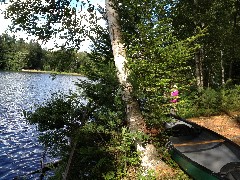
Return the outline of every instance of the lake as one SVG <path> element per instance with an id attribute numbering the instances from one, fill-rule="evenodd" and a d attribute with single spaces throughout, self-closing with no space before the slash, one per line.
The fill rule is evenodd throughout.
<path id="1" fill-rule="evenodd" d="M 24 110 L 33 112 L 35 104 L 41 104 L 51 97 L 51 94 L 59 91 L 67 93 L 71 90 L 76 93 L 77 87 L 73 84 L 79 79 L 83 79 L 83 77 L 77 76 L 61 75 L 57 75 L 53 78 L 50 74 L 19 72 L 10 72 L 0 71 L 0 180 L 11 180 L 15 177 L 25 175 L 33 171 L 40 169 L 41 166 L 40 161 L 43 156 L 44 151 L 43 147 L 39 144 L 38 139 L 39 132 L 36 129 L 36 125 L 29 125 L 24 118 L 22 114 Z M 26 179 L 39 179 L 39 175 L 36 174 L 27 176 Z M 45 162 L 49 162 L 53 160 L 46 156 Z"/>

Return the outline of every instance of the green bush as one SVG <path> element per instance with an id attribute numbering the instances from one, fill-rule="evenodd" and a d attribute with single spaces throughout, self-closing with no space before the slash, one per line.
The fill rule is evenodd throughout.
<path id="1" fill-rule="evenodd" d="M 219 112 L 219 108 L 221 105 L 221 94 L 217 91 L 213 89 L 209 88 L 207 88 L 207 89 L 201 92 L 201 95 L 199 99 L 200 110 L 201 114 L 209 116 L 212 115 L 218 114 Z"/>
<path id="2" fill-rule="evenodd" d="M 188 117 L 209 116 L 219 114 L 223 112 L 226 113 L 224 112 L 236 111 L 240 109 L 240 85 L 235 85 L 237 86 L 233 86 L 230 88 L 226 88 L 216 89 L 208 88 L 199 92 L 197 91 L 193 91 L 189 94 L 182 97 L 181 96 L 181 100 L 177 106 L 178 106 L 178 114 L 183 117 L 188 118 Z"/>
<path id="3" fill-rule="evenodd" d="M 229 89 L 226 88 L 221 90 L 222 99 L 222 103 L 221 107 L 222 111 L 228 112 L 229 111 L 236 111 L 240 109 L 240 102 L 239 104 L 240 98 L 240 86 L 238 85 L 234 86 L 233 88 Z"/>

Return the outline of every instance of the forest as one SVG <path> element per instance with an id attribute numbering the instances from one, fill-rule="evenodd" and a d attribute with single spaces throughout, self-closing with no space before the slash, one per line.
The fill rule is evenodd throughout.
<path id="1" fill-rule="evenodd" d="M 17 40 L 14 36 L 10 36 L 4 32 L 0 37 L 0 70 L 20 71 L 24 69 L 31 70 L 37 70 L 57 72 L 81 73 L 81 69 L 82 65 L 87 59 L 87 52 L 79 52 L 75 49 L 64 48 L 62 45 L 59 50 L 49 50 L 42 48 L 40 44 L 36 40 L 32 40 L 28 43 L 21 39 Z"/>
<path id="2" fill-rule="evenodd" d="M 91 53 L 87 54 L 88 60 L 81 65 L 81 71 L 90 81 L 79 82 L 78 86 L 82 89 L 81 97 L 75 94 L 54 96 L 46 103 L 38 107 L 35 112 L 24 112 L 29 124 L 38 124 L 38 130 L 44 132 L 39 139 L 53 156 L 61 157 L 62 161 L 55 171 L 54 179 L 191 179 L 183 173 L 171 159 L 164 146 L 166 138 L 162 131 L 164 122 L 169 121 L 168 113 L 173 106 L 170 102 L 170 93 L 174 85 L 178 86 L 179 94 L 179 101 L 176 105 L 177 114 L 184 118 L 202 116 L 207 116 L 234 111 L 239 111 L 240 89 L 239 83 L 240 69 L 240 0 L 105 0 L 105 6 L 95 5 L 89 1 L 77 1 L 73 6 L 73 1 L 66 0 L 48 1 L 42 2 L 35 0 L 32 1 L 14 1 L 8 8 L 7 16 L 12 20 L 13 24 L 41 39 L 47 40 L 59 33 L 67 32 L 65 38 L 74 44 L 74 48 L 78 49 L 82 42 L 82 38 L 87 37 L 92 41 Z M 37 44 L 32 43 L 29 50 L 24 52 L 14 53 L 14 60 L 23 62 L 21 67 L 35 68 L 34 64 L 39 62 L 31 62 L 31 52 L 39 48 Z M 65 70 L 71 67 L 70 62 L 63 59 L 64 68 L 51 66 L 51 61 L 60 62 L 62 55 L 67 55 L 69 51 L 60 51 L 60 57 L 46 53 L 45 62 L 42 67 L 51 70 Z M 14 62 L 1 57 L 1 67 L 7 69 L 18 65 L 7 65 Z M 100 20 L 105 20 L 105 26 L 98 25 Z M 85 103 L 81 102 L 81 98 L 86 99 Z M 153 135 L 153 129 L 158 135 Z M 88 21 L 88 25 L 81 22 Z M 40 27 L 37 22 L 42 22 Z M 21 42 L 17 41 L 16 46 Z"/>

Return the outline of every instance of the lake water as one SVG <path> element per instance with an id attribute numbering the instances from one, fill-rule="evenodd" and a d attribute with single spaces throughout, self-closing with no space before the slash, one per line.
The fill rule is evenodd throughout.
<path id="1" fill-rule="evenodd" d="M 29 125 L 24 118 L 22 114 L 23 110 L 33 110 L 35 104 L 40 104 L 50 98 L 52 93 L 60 91 L 68 93 L 69 89 L 73 91 L 77 91 L 77 87 L 73 84 L 79 79 L 83 77 L 78 76 L 58 75 L 53 79 L 49 74 L 17 72 L 4 72 L 0 71 L 0 180 L 11 180 L 17 176 L 25 175 L 41 168 L 40 161 L 44 152 L 43 148 L 38 142 L 38 133 L 34 125 Z M 39 175 L 36 174 L 27 176 L 26 179 L 39 179 Z M 45 161 L 52 161 L 48 157 Z"/>

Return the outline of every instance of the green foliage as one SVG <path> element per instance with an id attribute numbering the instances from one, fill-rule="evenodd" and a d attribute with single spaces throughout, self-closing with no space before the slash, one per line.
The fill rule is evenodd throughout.
<path id="1" fill-rule="evenodd" d="M 219 108 L 219 107 L 221 103 L 221 98 L 219 98 L 220 96 L 220 94 L 216 91 L 212 89 L 208 88 L 206 90 L 205 89 L 201 95 L 200 94 L 201 98 L 199 99 L 200 105 L 200 106 L 205 107 L 205 113 L 208 114 L 212 114 L 217 113 L 213 111 L 216 110 Z"/>
<path id="2" fill-rule="evenodd" d="M 209 88 L 200 92 L 196 91 L 191 92 L 186 95 L 181 97 L 181 101 L 178 105 L 178 112 L 181 116 L 186 117 L 208 116 L 215 115 L 223 112 L 227 112 L 235 111 L 239 110 L 240 106 L 239 105 L 240 96 L 239 95 L 240 89 L 238 85 L 237 85 L 233 87 L 229 89 L 230 88 L 225 88 L 217 89 L 217 90 Z"/>
<path id="3" fill-rule="evenodd" d="M 234 88 L 228 89 L 229 88 L 224 88 L 221 90 L 221 94 L 222 100 L 221 109 L 226 112 L 234 111 L 238 111 L 240 108 L 240 103 L 239 105 L 240 97 L 240 87 L 239 85 L 235 85 Z"/>
<path id="4" fill-rule="evenodd" d="M 45 70 L 49 71 L 64 72 L 71 72 L 83 74 L 84 72 L 82 67 L 86 60 L 87 62 L 89 58 L 87 53 L 83 52 L 78 52 L 74 49 L 67 49 L 62 47 L 60 50 L 52 51 L 49 50 L 45 52 L 44 65 L 43 63 L 44 69 Z"/>
<path id="5" fill-rule="evenodd" d="M 2 34 L 0 37 L 0 70 L 8 70 L 19 71 L 23 69 L 27 69 L 44 70 L 49 71 L 66 72 L 83 73 L 83 64 L 88 61 L 88 54 L 84 52 L 78 52 L 74 49 L 67 49 L 63 48 L 59 50 L 53 51 L 43 49 L 39 43 L 34 41 L 30 41 L 30 43 L 26 43 L 23 39 L 17 40 L 16 41 L 15 37 L 11 37 L 6 34 Z"/>
<path id="6" fill-rule="evenodd" d="M 74 2 L 70 0 L 52 1 L 45 1 L 45 3 L 41 3 L 43 2 L 38 0 L 30 1 L 17 1 L 13 0 L 8 7 L 6 15 L 7 15 L 7 18 L 11 19 L 13 24 L 12 31 L 16 32 L 20 30 L 24 30 L 30 34 L 37 36 L 41 40 L 45 41 L 49 40 L 53 37 L 59 36 L 60 39 L 66 39 L 66 40 L 63 46 L 70 47 L 80 49 L 81 46 L 86 37 L 92 37 L 90 32 L 95 27 L 94 23 L 98 20 L 95 13 L 95 7 L 88 1 L 78 1 Z M 84 21 L 89 22 L 88 27 L 85 23 L 81 23 Z M 62 46 L 58 44 L 55 46 L 59 47 Z"/>
<path id="7" fill-rule="evenodd" d="M 138 155 L 134 146 L 134 139 L 142 137 L 142 135 L 133 134 L 123 127 L 124 114 L 122 112 L 124 107 L 122 103 L 120 94 L 112 94 L 112 98 L 106 99 L 109 94 L 103 93 L 102 88 L 98 89 L 101 85 L 97 84 L 87 83 L 85 82 L 83 86 L 89 86 L 85 93 L 90 97 L 88 103 L 83 103 L 74 95 L 70 96 L 62 95 L 55 96 L 49 101 L 37 108 L 35 112 L 26 113 L 26 117 L 31 124 L 38 124 L 38 129 L 44 133 L 40 135 L 40 140 L 51 153 L 56 156 L 60 156 L 63 160 L 62 162 L 67 162 L 68 155 L 72 144 L 77 139 L 77 146 L 71 163 L 71 167 L 68 175 L 69 179 L 121 179 L 127 175 L 127 171 L 129 167 L 134 167 L 139 165 Z M 57 171 L 63 171 L 66 164 L 62 164 Z M 52 179 L 61 179 L 60 172 Z M 105 90 L 110 89 L 109 85 Z"/>
<path id="8" fill-rule="evenodd" d="M 213 89 L 208 88 L 208 89 L 200 91 L 200 92 L 197 91 L 189 93 L 188 96 L 182 97 L 181 96 L 181 101 L 178 105 L 178 113 L 182 116 L 187 117 L 202 116 L 206 115 L 205 116 L 215 115 L 219 113 L 220 111 L 221 98 L 221 94 L 217 91 Z"/>
<path id="9" fill-rule="evenodd" d="M 37 42 L 30 41 L 28 51 L 28 53 L 26 57 L 27 64 L 25 68 L 28 69 L 37 69 L 42 70 L 43 68 L 43 55 L 44 57 L 43 51 L 39 43 Z"/>
<path id="10" fill-rule="evenodd" d="M 69 96 L 65 95 L 59 95 L 55 94 L 52 98 L 44 104 L 37 107 L 36 112 L 26 112 L 24 113 L 30 124 L 38 124 L 38 130 L 42 132 L 47 132 L 40 135 L 40 139 L 49 150 L 54 156 L 61 155 L 58 153 L 65 153 L 68 145 L 68 138 L 72 136 L 71 134 L 74 128 L 79 128 L 80 124 L 84 123 L 83 116 L 83 112 L 77 110 L 82 107 L 83 107 L 82 103 L 73 95 Z"/>
<path id="11" fill-rule="evenodd" d="M 0 34 L 0 50 L 1 48 L 0 55 L 0 69 L 5 70 L 17 70 L 22 67 L 19 66 L 24 65 L 25 58 L 24 53 L 18 53 L 17 50 L 20 47 L 18 46 L 21 42 L 20 41 L 16 41 L 15 37 L 12 37 L 6 34 L 2 34 L 1 36 Z"/>
<path id="12" fill-rule="evenodd" d="M 202 50 L 203 74 L 203 79 L 205 87 L 209 86 L 213 88 L 219 87 L 222 82 L 222 67 L 225 71 L 225 81 L 228 79 L 233 79 L 235 83 L 239 83 L 239 68 L 240 52 L 238 47 L 240 42 L 239 39 L 240 37 L 238 32 L 239 28 L 239 23 L 240 17 L 238 12 L 239 10 L 239 4 L 234 0 L 214 0 L 210 1 L 204 0 L 200 0 L 192 1 L 185 0 L 181 1 L 174 1 L 172 17 L 173 21 L 174 34 L 180 39 L 184 39 L 195 34 L 198 30 L 206 28 L 207 32 L 205 36 L 199 39 L 198 42 L 201 46 Z M 193 58 L 189 65 L 190 65 L 195 69 L 196 65 Z"/>
<path id="13" fill-rule="evenodd" d="M 180 91 L 187 89 L 189 87 L 189 83 L 193 80 L 192 69 L 188 63 L 192 58 L 194 52 L 198 45 L 195 41 L 203 34 L 201 33 L 195 36 L 190 37 L 180 41 L 173 33 L 172 20 L 169 15 L 171 11 L 171 4 L 167 1 L 145 1 L 143 6 L 137 3 L 133 3 L 128 1 L 124 1 L 120 6 L 115 5 L 118 9 L 120 22 L 123 33 L 123 39 L 127 49 L 128 64 L 127 65 L 130 71 L 130 80 L 134 88 L 133 95 L 134 97 L 142 102 L 142 109 L 149 126 L 155 127 L 160 125 L 165 120 L 164 115 L 169 113 L 171 108 L 170 99 L 170 93 L 174 84 L 178 85 Z"/>
<path id="14" fill-rule="evenodd" d="M 60 96 L 54 97 L 47 103 L 37 108 L 35 112 L 29 114 L 27 118 L 30 123 L 38 124 L 38 127 L 43 133 L 40 138 L 41 142 L 47 147 L 49 151 L 54 153 L 67 162 L 73 142 L 77 140 L 77 144 L 71 164 L 68 179 L 121 179 L 126 176 L 129 166 L 134 166 L 138 165 L 138 157 L 134 148 L 133 137 L 124 126 L 125 122 L 124 104 L 121 97 L 121 87 L 120 87 L 113 69 L 113 62 L 112 55 L 104 45 L 103 48 L 98 47 L 93 49 L 89 59 L 84 61 L 83 65 L 83 69 L 89 77 L 88 81 L 84 81 L 77 83 L 81 90 L 81 99 L 85 99 L 83 104 L 76 96 Z M 66 165 L 66 163 L 60 166 L 56 173 L 56 176 L 52 179 L 61 179 Z M 99 34 L 104 42 L 110 42 L 109 37 L 104 33 Z M 83 121 L 83 112 L 87 112 Z"/>

